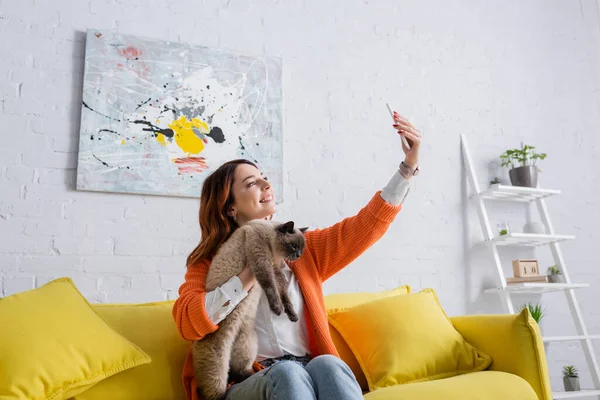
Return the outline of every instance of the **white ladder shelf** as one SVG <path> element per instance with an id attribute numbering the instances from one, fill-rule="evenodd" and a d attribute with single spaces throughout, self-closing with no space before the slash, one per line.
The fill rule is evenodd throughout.
<path id="1" fill-rule="evenodd" d="M 592 341 L 600 339 L 600 335 L 590 335 L 586 328 L 580 308 L 575 295 L 575 289 L 588 287 L 590 285 L 572 283 L 558 242 L 576 238 L 569 235 L 556 235 L 546 206 L 545 198 L 560 194 L 560 190 L 550 190 L 546 189 L 500 185 L 493 185 L 485 191 L 480 190 L 473 163 L 468 148 L 466 136 L 461 135 L 461 143 L 464 164 L 477 206 L 481 226 L 486 243 L 490 247 L 494 261 L 496 276 L 496 287 L 484 291 L 499 294 L 501 301 L 506 312 L 513 314 L 515 310 L 511 295 L 520 293 L 537 294 L 559 290 L 565 292 L 571 313 L 574 318 L 577 334 L 572 336 L 566 336 L 544 337 L 544 342 L 581 341 L 587 363 L 591 373 L 595 389 L 572 392 L 556 392 L 552 395 L 554 399 L 594 397 L 600 398 L 600 368 L 596 358 Z M 542 246 L 549 245 L 556 265 L 560 268 L 564 277 L 564 283 L 525 283 L 513 285 L 508 285 L 505 277 L 498 250 L 498 246 Z M 494 236 L 490 223 L 486 206 L 485 200 L 521 202 L 535 202 L 548 234 L 537 234 L 515 233 L 499 236 Z"/>

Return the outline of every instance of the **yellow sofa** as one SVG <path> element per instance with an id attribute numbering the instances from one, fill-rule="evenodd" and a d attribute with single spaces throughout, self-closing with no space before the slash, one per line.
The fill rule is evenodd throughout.
<path id="1" fill-rule="evenodd" d="M 530 316 L 526 312 L 516 315 L 487 315 L 463 316 L 451 318 L 453 324 L 467 341 L 492 357 L 493 363 L 488 370 L 444 379 L 389 387 L 365 394 L 365 400 L 382 400 L 401 399 L 406 400 L 469 399 L 504 400 L 548 400 L 552 398 L 541 335 L 536 323 L 531 324 Z M 134 400 L 141 399 L 148 400 L 185 399 L 181 378 L 181 372 L 190 344 L 180 338 L 171 315 L 172 301 L 136 304 L 97 304 L 93 306 L 97 313 L 111 326 L 150 355 L 153 361 L 107 378 L 71 400 Z M 332 335 L 338 349 L 348 349 L 339 335 Z M 357 374 L 362 374 L 358 367 L 349 360 L 349 364 Z M 351 356 L 341 350 L 341 357 L 346 359 Z"/>

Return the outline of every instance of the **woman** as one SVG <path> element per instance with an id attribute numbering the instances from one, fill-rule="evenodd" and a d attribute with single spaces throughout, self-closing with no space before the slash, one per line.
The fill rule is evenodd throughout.
<path id="1" fill-rule="evenodd" d="M 306 248 L 301 257 L 284 270 L 289 282 L 289 293 L 300 320 L 294 324 L 284 313 L 278 317 L 272 313 L 264 295 L 259 303 L 256 324 L 258 340 L 258 355 L 254 375 L 242 382 L 232 385 L 227 392 L 226 400 L 276 398 L 289 400 L 324 399 L 363 399 L 361 390 L 348 366 L 340 360 L 330 336 L 322 291 L 322 283 L 362 254 L 384 234 L 398 212 L 410 185 L 410 180 L 418 170 L 418 161 L 422 134 L 408 121 L 394 112 L 394 128 L 410 143 L 410 149 L 401 144 L 406 158 L 384 189 L 376 194 L 356 216 L 348 218 L 328 228 L 305 232 Z M 218 329 L 217 324 L 224 319 L 247 294 L 256 281 L 249 267 L 214 291 L 205 292 L 205 281 L 211 258 L 237 227 L 251 220 L 271 218 L 276 210 L 272 189 L 255 165 L 245 160 L 236 160 L 225 163 L 210 175 L 203 184 L 200 209 L 201 242 L 188 257 L 186 275 L 173 309 L 173 315 L 181 335 L 187 340 L 199 340 Z M 198 400 L 190 352 L 184 365 L 183 378 L 188 400 Z"/>

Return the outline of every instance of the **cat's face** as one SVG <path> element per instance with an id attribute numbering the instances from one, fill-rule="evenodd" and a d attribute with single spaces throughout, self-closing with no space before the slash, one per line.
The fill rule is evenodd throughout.
<path id="1" fill-rule="evenodd" d="M 293 261 L 298 259 L 303 253 L 305 246 L 305 242 L 304 233 L 307 228 L 295 229 L 293 220 L 275 227 L 277 233 L 276 242 L 284 258 Z"/>

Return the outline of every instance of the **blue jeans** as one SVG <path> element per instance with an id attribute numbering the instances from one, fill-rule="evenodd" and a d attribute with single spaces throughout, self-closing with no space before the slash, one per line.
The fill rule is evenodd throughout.
<path id="1" fill-rule="evenodd" d="M 292 361 L 281 361 L 253 375 L 242 382 L 232 386 L 226 393 L 226 400 L 261 400 L 265 399 L 294 400 L 308 400 L 312 399 L 333 400 L 363 400 L 361 389 L 349 367 L 340 359 L 331 355 L 322 355 L 314 358 L 304 367 L 300 363 Z"/>

